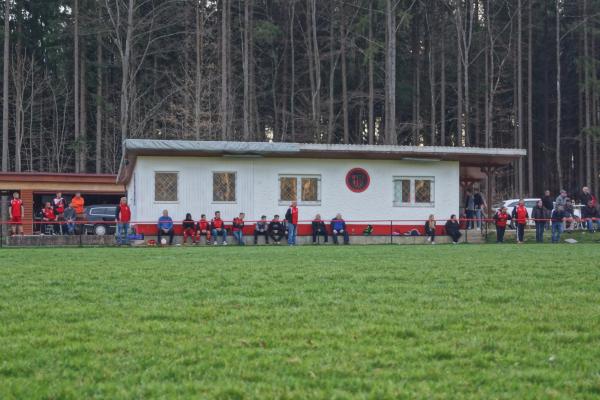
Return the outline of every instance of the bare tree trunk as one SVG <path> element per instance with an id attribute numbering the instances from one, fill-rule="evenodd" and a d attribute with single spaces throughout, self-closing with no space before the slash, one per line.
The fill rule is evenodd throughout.
<path id="1" fill-rule="evenodd" d="M 369 1 L 369 18 L 368 47 L 368 67 L 369 83 L 368 106 L 368 144 L 374 144 L 375 119 L 374 114 L 374 99 L 375 95 L 374 82 L 374 47 L 373 43 L 374 39 L 373 32 L 373 2 Z"/>
<path id="2" fill-rule="evenodd" d="M 80 128 L 80 113 L 79 108 L 80 104 L 79 93 L 80 83 L 79 70 L 80 66 L 79 43 L 79 0 L 73 0 L 74 37 L 74 53 L 73 57 L 74 63 L 74 133 L 75 145 L 76 145 L 74 153 L 75 157 L 75 172 L 79 172 L 80 160 L 79 144 Z"/>
<path id="3" fill-rule="evenodd" d="M 346 50 L 346 39 L 345 26 L 346 22 L 344 18 L 344 14 L 342 10 L 342 22 L 340 25 L 340 34 L 341 46 L 340 50 L 341 64 L 342 93 L 343 129 L 343 142 L 346 144 L 350 143 L 349 130 L 348 90 L 347 85 L 347 64 L 345 52 Z"/>
<path id="4" fill-rule="evenodd" d="M 2 119 L 2 155 L 1 168 L 2 172 L 7 172 L 9 163 L 9 88 L 9 75 L 10 53 L 10 12 L 11 0 L 5 0 L 4 17 L 4 36 L 3 59 L 3 110 Z M 0 219 L 7 220 L 8 198 L 4 193 L 0 199 Z M 0 227 L 0 231 L 7 232 L 7 226 L 4 225 Z"/>
<path id="5" fill-rule="evenodd" d="M 528 189 L 530 196 L 534 195 L 535 190 L 534 183 L 534 162 L 533 139 L 533 88 L 533 25 L 532 18 L 533 10 L 532 1 L 529 1 L 528 14 L 528 63 L 527 67 L 528 69 L 527 73 L 528 77 L 527 90 L 528 91 L 527 98 L 528 99 L 527 106 L 527 123 L 528 131 L 527 135 L 528 139 Z"/>
<path id="6" fill-rule="evenodd" d="M 103 74 L 102 65 L 103 61 L 102 46 L 102 35 L 99 31 L 97 34 L 97 48 L 96 53 L 97 57 L 96 96 L 96 140 L 95 163 L 95 170 L 97 174 L 102 173 L 102 146 L 103 140 L 102 136 L 103 110 Z"/>
<path id="7" fill-rule="evenodd" d="M 436 141 L 436 87 L 435 64 L 435 53 L 434 44 L 435 36 L 433 30 L 434 28 L 430 21 L 428 21 L 429 37 L 429 47 L 428 51 L 429 57 L 429 72 L 430 94 L 430 145 L 435 147 Z"/>
<path id="8" fill-rule="evenodd" d="M 130 70 L 133 30 L 133 16 L 135 3 L 134 0 L 128 0 L 127 15 L 127 23 L 125 43 L 125 48 L 122 55 L 121 66 L 122 73 L 120 101 L 120 124 L 121 140 L 123 143 L 128 136 L 130 104 L 129 105 L 130 89 Z"/>
<path id="9" fill-rule="evenodd" d="M 391 145 L 397 145 L 396 124 L 396 28 L 395 7 L 392 0 L 386 0 L 386 32 L 385 73 L 385 143 Z"/>
<path id="10" fill-rule="evenodd" d="M 221 111 L 221 140 L 228 140 L 229 137 L 228 126 L 229 111 L 228 106 L 229 95 L 228 68 L 228 45 L 227 41 L 229 36 L 228 33 L 229 28 L 228 23 L 228 18 L 229 0 L 223 0 L 222 3 L 221 28 Z"/>
<path id="11" fill-rule="evenodd" d="M 441 33 L 440 66 L 440 145 L 445 147 L 446 143 L 446 68 L 445 55 L 446 51 L 445 44 L 445 36 L 446 32 L 445 30 L 446 18 L 443 12 L 444 16 L 442 18 L 441 29 L 442 29 Z"/>
<path id="12" fill-rule="evenodd" d="M 202 58 L 203 44 L 204 22 L 204 18 L 205 0 L 196 2 L 196 38 L 195 36 L 196 52 L 195 79 L 195 96 L 194 119 L 195 139 L 200 141 L 201 135 L 201 105 L 202 97 L 201 93 L 202 71 Z"/>
<path id="13" fill-rule="evenodd" d="M 291 61 L 291 68 L 290 87 L 291 85 L 290 94 L 290 110 L 291 128 L 291 132 L 292 142 L 295 142 L 296 138 L 295 127 L 295 45 L 294 32 L 295 10 L 295 0 L 292 0 L 291 8 L 290 27 L 289 25 L 290 33 Z"/>
<path id="14" fill-rule="evenodd" d="M 85 50 L 81 55 L 80 82 L 80 141 L 78 148 L 80 156 L 79 157 L 79 172 L 86 172 L 87 156 L 87 100 L 86 77 L 86 69 Z"/>
<path id="15" fill-rule="evenodd" d="M 243 111 L 243 139 L 247 141 L 251 140 L 251 129 L 254 129 L 254 125 L 252 121 L 251 104 L 250 71 L 250 54 L 252 47 L 252 43 L 250 42 L 251 34 L 251 22 L 253 6 L 252 1 L 254 0 L 244 0 L 244 21 L 243 44 L 243 66 L 244 88 Z"/>
<path id="16" fill-rule="evenodd" d="M 311 0 L 311 22 L 312 42 L 314 62 L 315 86 L 315 90 L 312 96 L 313 122 L 314 126 L 314 130 L 313 134 L 317 137 L 319 133 L 318 129 L 320 114 L 320 102 L 321 80 L 321 71 L 319 47 L 317 39 L 317 27 L 316 16 L 317 12 L 316 5 L 316 0 Z"/>
<path id="17" fill-rule="evenodd" d="M 460 35 L 457 33 L 458 48 L 457 53 L 457 83 L 456 87 L 457 97 L 456 118 L 457 124 L 457 131 L 456 142 L 454 145 L 462 146 L 463 128 L 463 99 L 462 95 L 463 85 L 462 79 L 463 75 L 462 70 L 462 58 L 460 54 L 461 43 L 460 42 Z"/>
<path id="18" fill-rule="evenodd" d="M 333 143 L 334 135 L 335 121 L 334 98 L 335 94 L 334 90 L 335 80 L 336 60 L 335 53 L 335 42 L 334 29 L 335 15 L 334 13 L 336 6 L 335 2 L 331 2 L 332 6 L 329 31 L 330 51 L 330 55 L 329 60 L 330 64 L 329 79 L 328 117 L 327 143 Z"/>
<path id="19" fill-rule="evenodd" d="M 585 19 L 583 27 L 583 42 L 584 52 L 583 73 L 584 77 L 583 82 L 584 88 L 585 110 L 585 127 L 584 131 L 585 141 L 585 185 L 593 185 L 592 176 L 592 140 L 590 131 L 591 125 L 591 104 L 590 89 L 591 79 L 589 63 L 588 24 L 587 20 L 588 10 L 588 0 L 583 0 L 583 15 Z"/>
<path id="20" fill-rule="evenodd" d="M 517 61 L 516 59 L 517 65 L 517 133 L 518 147 L 523 149 L 523 105 L 522 82 L 522 7 L 521 0 L 517 0 L 517 5 Z M 518 161 L 518 165 L 519 185 L 518 190 L 521 196 L 523 196 L 524 190 L 524 164 L 521 158 Z"/>
<path id="21" fill-rule="evenodd" d="M 561 68 L 560 59 L 561 53 L 560 49 L 561 45 L 560 32 L 560 0 L 556 0 L 555 5 L 555 9 L 556 13 L 555 17 L 556 31 L 556 69 L 557 67 L 556 76 L 556 91 L 557 95 L 556 102 L 556 157 L 556 162 L 558 182 L 558 186 L 562 187 L 563 183 L 563 172 L 561 162 L 561 100 L 562 102 L 561 93 Z"/>
<path id="22" fill-rule="evenodd" d="M 25 58 L 22 49 L 22 30 L 21 19 L 17 17 L 17 39 L 15 49 L 15 57 L 13 71 L 13 80 L 15 91 L 14 105 L 15 109 L 14 127 L 15 133 L 15 163 L 14 168 L 16 172 L 21 172 L 22 163 L 21 158 L 21 152 L 23 132 L 24 114 L 24 93 L 25 89 L 24 78 L 24 70 Z"/>

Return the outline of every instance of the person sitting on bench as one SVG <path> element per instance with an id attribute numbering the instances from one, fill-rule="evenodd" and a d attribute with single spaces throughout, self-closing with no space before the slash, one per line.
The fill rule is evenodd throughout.
<path id="1" fill-rule="evenodd" d="M 279 244 L 285 234 L 285 228 L 283 224 L 279 219 L 279 215 L 275 215 L 273 219 L 269 224 L 269 235 L 275 244 Z"/>
<path id="2" fill-rule="evenodd" d="M 331 220 L 332 237 L 334 244 L 338 245 L 338 235 L 342 235 L 344 239 L 344 244 L 347 245 L 349 244 L 349 236 L 347 231 L 345 222 L 342 217 L 340 213 L 338 213 L 335 218 Z"/>
<path id="3" fill-rule="evenodd" d="M 320 214 L 316 214 L 316 215 L 311 225 L 312 229 L 312 243 L 317 244 L 318 236 L 323 236 L 324 243 L 328 243 L 328 236 L 325 224 L 321 218 Z"/>
<path id="4" fill-rule="evenodd" d="M 258 243 L 258 237 L 260 236 L 264 236 L 265 240 L 265 244 L 269 244 L 269 223 L 268 223 L 266 215 L 261 216 L 261 220 L 255 224 L 254 235 L 254 244 L 257 245 Z"/>

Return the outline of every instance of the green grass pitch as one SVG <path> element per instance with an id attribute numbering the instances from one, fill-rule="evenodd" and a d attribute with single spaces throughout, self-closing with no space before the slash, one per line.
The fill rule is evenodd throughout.
<path id="1" fill-rule="evenodd" d="M 146 399 L 150 398 L 287 399 L 393 399 L 402 398 L 441 399 L 452 398 L 495 399 L 596 399 L 600 397 L 600 245 L 504 245 L 414 246 L 280 247 L 157 248 L 13 249 L 0 249 L 0 399 Z"/>

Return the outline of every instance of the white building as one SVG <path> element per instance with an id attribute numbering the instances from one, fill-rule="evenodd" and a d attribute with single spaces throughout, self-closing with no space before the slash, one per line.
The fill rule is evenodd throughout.
<path id="1" fill-rule="evenodd" d="M 245 211 L 247 220 L 257 220 L 264 214 L 270 219 L 276 214 L 283 215 L 292 200 L 297 200 L 300 210 L 300 219 L 307 224 L 318 212 L 326 220 L 340 212 L 348 223 L 355 221 L 356 226 L 369 224 L 390 226 L 389 220 L 395 220 L 394 225 L 421 226 L 431 213 L 440 219 L 446 219 L 452 214 L 458 214 L 462 197 L 460 185 L 461 179 L 482 179 L 481 170 L 491 171 L 525 155 L 525 150 L 511 149 L 410 146 L 336 145 L 312 144 L 159 140 L 130 140 L 125 140 L 122 163 L 117 180 L 125 185 L 132 209 L 132 221 L 143 222 L 150 231 L 163 210 L 167 209 L 174 220 L 182 220 L 189 211 L 196 220 L 202 214 L 212 217 L 215 211 L 220 211 L 226 221 Z M 300 234 L 308 231 L 300 227 Z"/>

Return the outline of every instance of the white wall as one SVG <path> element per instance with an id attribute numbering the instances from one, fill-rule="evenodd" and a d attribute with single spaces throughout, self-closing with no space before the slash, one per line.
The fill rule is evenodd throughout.
<path id="1" fill-rule="evenodd" d="M 240 212 L 245 212 L 248 220 L 258 219 L 264 213 L 269 219 L 275 214 L 283 215 L 287 207 L 279 204 L 279 174 L 312 174 L 321 175 L 321 205 L 300 206 L 300 220 L 311 219 L 318 212 L 327 220 L 340 211 L 346 220 L 382 220 L 386 219 L 409 220 L 424 220 L 432 213 L 439 219 L 444 219 L 459 211 L 459 162 L 440 162 L 389 160 L 344 160 L 265 158 L 203 157 L 138 157 L 132 178 L 127 188 L 133 211 L 133 220 L 153 222 L 160 216 L 163 209 L 168 209 L 171 216 L 176 220 L 182 220 L 188 211 L 196 219 L 203 213 L 210 217 L 219 209 L 226 220 L 230 220 Z M 433 207 L 393 207 L 394 191 L 393 178 L 396 176 L 435 177 L 434 191 L 435 203 Z M 237 175 L 237 200 L 235 204 L 216 204 L 212 202 L 212 171 L 235 171 Z M 179 172 L 178 203 L 154 203 L 154 171 Z M 358 167 L 363 168 L 370 174 L 370 185 L 365 192 L 355 193 L 346 188 L 345 179 L 348 170 Z"/>

